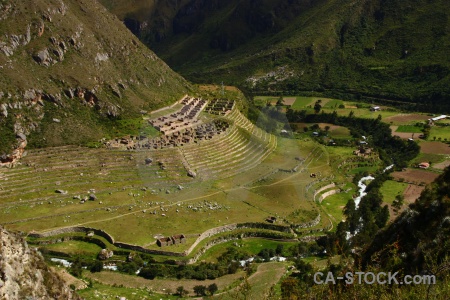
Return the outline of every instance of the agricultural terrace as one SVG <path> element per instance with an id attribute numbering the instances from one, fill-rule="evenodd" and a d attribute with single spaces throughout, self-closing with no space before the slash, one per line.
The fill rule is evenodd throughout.
<path id="1" fill-rule="evenodd" d="M 290 139 L 277 137 L 262 130 L 254 125 L 236 108 L 223 118 L 231 125 L 225 133 L 211 140 L 206 140 L 181 147 L 130 150 L 68 146 L 45 149 L 31 149 L 16 168 L 1 170 L 0 207 L 0 218 L 2 225 L 9 229 L 30 232 L 72 235 L 63 231 L 77 225 L 102 230 L 111 236 L 114 241 L 138 246 L 148 250 L 168 251 L 192 258 L 198 249 L 206 246 L 208 240 L 217 238 L 230 239 L 234 233 L 245 236 L 275 236 L 290 238 L 330 229 L 333 223 L 314 200 L 314 189 L 323 184 L 331 183 L 333 174 L 328 153 L 324 147 L 311 140 Z M 95 246 L 89 247 L 79 240 L 49 246 L 48 250 L 74 255 L 81 249 L 86 249 L 86 256 L 92 256 L 99 249 Z M 186 243 L 161 248 L 155 243 L 159 237 L 179 235 L 186 235 Z M 219 118 L 202 112 L 203 122 Z M 249 224 L 231 230 L 223 226 L 243 223 Z M 197 239 L 204 232 L 208 232 L 205 240 Z M 270 217 L 276 218 L 273 223 L 266 220 Z M 269 225 L 279 226 L 272 228 L 265 228 Z M 318 174 L 311 178 L 310 173 Z"/>

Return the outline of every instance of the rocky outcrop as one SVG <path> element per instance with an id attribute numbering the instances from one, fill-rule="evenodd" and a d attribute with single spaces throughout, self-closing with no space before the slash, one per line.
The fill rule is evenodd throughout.
<path id="1" fill-rule="evenodd" d="M 33 299 L 37 300 L 58 299 L 71 300 L 80 299 L 67 285 L 60 276 L 52 271 L 45 263 L 40 253 L 35 250 L 29 248 L 27 244 L 20 236 L 9 232 L 0 227 L 0 299 L 8 300 L 19 299 Z"/>
<path id="2" fill-rule="evenodd" d="M 14 144 L 14 134 L 24 133 L 32 145 L 37 144 L 41 147 L 61 145 L 89 140 L 96 141 L 108 133 L 106 117 L 112 119 L 122 116 L 133 118 L 140 116 L 139 111 L 162 107 L 178 99 L 190 89 L 190 85 L 180 76 L 174 72 L 127 30 L 121 22 L 96 1 L 56 0 L 37 0 L 32 2 L 23 0 L 0 0 L 0 73 L 0 127 L 3 132 L 0 135 L 0 155 L 12 155 L 12 151 L 17 148 Z M 3 131 L 5 127 L 9 130 L 7 134 Z M 86 107 L 90 108 L 92 112 L 87 112 Z M 44 119 L 45 114 L 51 115 Z"/>
<path id="3" fill-rule="evenodd" d="M 22 157 L 24 155 L 26 144 L 27 146 L 27 141 L 26 136 L 22 133 L 18 133 L 17 136 L 17 141 L 16 146 L 13 151 L 9 154 L 5 154 L 1 156 L 0 157 L 0 167 L 8 167 L 10 168 L 15 166 Z"/>

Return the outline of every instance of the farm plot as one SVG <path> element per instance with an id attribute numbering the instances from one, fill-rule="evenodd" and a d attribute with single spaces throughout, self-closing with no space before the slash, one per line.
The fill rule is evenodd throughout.
<path id="1" fill-rule="evenodd" d="M 392 205 L 393 201 L 394 201 L 396 196 L 399 195 L 403 195 L 409 184 L 402 182 L 397 182 L 392 180 L 388 180 L 383 183 L 383 184 L 380 190 L 381 193 L 383 197 L 384 202 Z"/>
<path id="2" fill-rule="evenodd" d="M 418 122 L 422 122 L 428 120 L 430 117 L 426 115 L 422 114 L 408 114 L 398 113 L 398 114 L 391 116 L 385 118 L 384 121 L 387 122 L 391 122 L 395 125 L 404 125 L 413 123 Z"/>
<path id="3" fill-rule="evenodd" d="M 429 139 L 435 139 L 445 141 L 450 141 L 450 126 L 432 126 Z"/>
<path id="4" fill-rule="evenodd" d="M 396 128 L 396 132 L 415 133 L 420 133 L 422 132 L 422 128 L 414 125 L 399 125 L 397 129 Z"/>
<path id="5" fill-rule="evenodd" d="M 422 192 L 425 188 L 424 186 L 421 186 L 409 184 L 408 185 L 404 191 L 404 195 L 405 203 L 414 203 L 419 197 Z"/>
<path id="6" fill-rule="evenodd" d="M 439 163 L 433 165 L 433 168 L 442 170 L 449 166 L 450 166 L 450 160 L 446 160 L 446 161 Z"/>
<path id="7" fill-rule="evenodd" d="M 313 106 L 316 101 L 321 100 L 321 103 L 322 107 L 327 106 L 325 105 L 329 102 L 334 100 L 330 98 L 316 97 L 309 97 L 297 96 L 295 101 L 292 106 L 292 109 L 300 110 L 308 108 Z"/>
<path id="8" fill-rule="evenodd" d="M 295 103 L 297 99 L 295 98 L 297 97 L 283 97 L 283 101 L 284 105 L 291 106 Z"/>
<path id="9" fill-rule="evenodd" d="M 425 153 L 434 154 L 450 155 L 450 145 L 440 142 L 426 142 L 424 141 L 420 143 L 421 151 L 421 152 Z"/>
<path id="10" fill-rule="evenodd" d="M 398 126 L 392 125 L 394 126 L 390 126 L 390 128 L 392 132 L 392 136 L 397 136 L 403 139 L 414 138 L 414 136 L 415 136 L 419 135 L 414 132 L 411 132 L 399 131 L 400 126 Z"/>
<path id="11" fill-rule="evenodd" d="M 416 169 L 408 168 L 407 167 L 406 171 L 397 172 L 393 172 L 392 175 L 396 180 L 403 181 L 408 183 L 419 184 L 423 183 L 427 184 L 432 182 L 437 178 L 439 174 L 428 171 Z"/>

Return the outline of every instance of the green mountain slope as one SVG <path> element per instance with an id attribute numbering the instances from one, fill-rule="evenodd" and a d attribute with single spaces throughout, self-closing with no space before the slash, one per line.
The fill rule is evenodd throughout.
<path id="1" fill-rule="evenodd" d="M 206 1 L 200 0 L 156 1 L 145 8 L 142 1 L 101 0 L 114 12 L 124 19 L 129 28 L 176 70 L 192 80 L 236 83 L 241 85 L 245 84 L 256 90 L 273 90 L 334 91 L 395 99 L 443 103 L 449 94 L 450 46 L 450 34 L 448 2 L 443 0 L 419 0 L 367 1 L 332 0 L 326 1 L 287 0 L 257 0 Z"/>
<path id="2" fill-rule="evenodd" d="M 443 174 L 424 190 L 419 199 L 404 212 L 390 225 L 376 236 L 371 245 L 364 251 L 363 260 L 364 265 L 376 264 L 391 271 L 402 271 L 406 274 L 417 272 L 448 273 L 450 266 L 449 258 L 450 250 L 450 242 L 448 238 L 450 234 L 450 168 L 447 168 Z"/>
<path id="3" fill-rule="evenodd" d="M 37 146 L 48 146 L 78 143 L 99 139 L 111 133 L 111 129 L 119 119 L 136 118 L 141 111 L 163 106 L 180 98 L 190 89 L 188 82 L 174 72 L 152 52 L 130 33 L 120 20 L 96 1 L 68 0 L 9 1 L 1 0 L 0 8 L 0 154 L 10 151 L 15 141 L 15 135 L 21 133 L 28 137 L 28 143 Z"/>

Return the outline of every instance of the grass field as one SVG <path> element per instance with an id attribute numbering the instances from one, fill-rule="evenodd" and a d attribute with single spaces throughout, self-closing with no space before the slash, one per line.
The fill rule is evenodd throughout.
<path id="1" fill-rule="evenodd" d="M 292 109 L 301 110 L 299 109 L 304 109 L 310 105 L 313 105 L 314 103 L 317 99 L 312 97 L 304 97 L 298 96 L 297 95 L 296 100 L 292 106 Z"/>
<path id="2" fill-rule="evenodd" d="M 345 105 L 344 102 L 345 101 L 339 100 L 334 99 L 329 101 L 324 105 L 324 108 L 337 109 L 338 109 L 340 105 Z"/>
<path id="3" fill-rule="evenodd" d="M 381 193 L 383 197 L 383 201 L 391 205 L 395 199 L 396 195 L 403 195 L 404 192 L 408 185 L 407 183 L 392 181 L 394 180 L 388 180 L 383 183 L 383 184 L 380 190 Z"/>
<path id="4" fill-rule="evenodd" d="M 86 257 L 92 258 L 96 258 L 99 252 L 102 250 L 101 247 L 95 244 L 91 243 L 71 240 L 72 241 L 68 241 L 61 243 L 59 243 L 48 245 L 45 248 L 49 250 L 56 251 L 64 253 L 71 255 L 80 255 Z"/>
<path id="5" fill-rule="evenodd" d="M 266 106 L 268 102 L 269 103 L 275 103 L 277 102 L 279 98 L 278 97 L 270 96 L 255 96 L 254 98 L 254 102 L 256 106 Z"/>
<path id="6" fill-rule="evenodd" d="M 450 141 L 450 126 L 432 126 L 429 137 L 429 141 L 433 141 L 435 137 L 437 139 L 435 140 Z"/>
<path id="7" fill-rule="evenodd" d="M 344 219 L 343 209 L 347 203 L 353 197 L 351 196 L 357 192 L 354 188 L 346 193 L 340 193 L 332 195 L 324 199 L 321 204 L 322 207 L 325 212 L 330 215 L 335 225 Z"/>
<path id="8" fill-rule="evenodd" d="M 162 290 L 160 295 L 155 293 L 150 289 L 145 286 L 139 288 L 133 287 L 127 287 L 126 281 L 122 281 L 112 285 L 101 283 L 94 278 L 93 282 L 92 287 L 77 291 L 78 294 L 85 299 L 95 299 L 116 300 L 120 298 L 120 297 L 124 297 L 128 300 L 148 300 L 171 299 L 178 299 L 178 297 L 176 296 L 164 294 Z"/>

